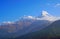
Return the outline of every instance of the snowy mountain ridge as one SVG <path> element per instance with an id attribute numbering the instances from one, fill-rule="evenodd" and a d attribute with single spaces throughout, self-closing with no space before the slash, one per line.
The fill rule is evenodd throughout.
<path id="1" fill-rule="evenodd" d="M 51 15 L 46 11 L 42 11 L 41 16 L 41 17 L 30 16 L 26 16 L 20 17 L 21 18 L 17 21 L 25 20 L 46 20 L 51 21 L 55 21 L 60 19 L 60 17 L 56 17 Z M 16 21 L 15 22 L 7 21 L 8 22 L 4 22 L 0 23 L 0 25 L 3 24 L 14 24 Z"/>
<path id="2" fill-rule="evenodd" d="M 45 11 L 42 11 L 42 16 L 40 17 L 27 16 L 22 17 L 20 20 L 13 22 L 7 21 L 9 22 L 3 22 L 0 26 L 0 35 L 2 38 L 5 37 L 11 37 L 9 38 L 14 37 L 15 37 L 23 35 L 31 32 L 36 32 L 34 31 L 40 30 L 46 27 L 52 23 L 53 22 L 60 19 L 60 18 L 55 17 L 47 13 L 49 12 Z"/>

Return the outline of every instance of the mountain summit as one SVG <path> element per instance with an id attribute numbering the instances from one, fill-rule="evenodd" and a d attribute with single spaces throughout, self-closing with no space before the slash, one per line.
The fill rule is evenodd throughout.
<path id="1" fill-rule="evenodd" d="M 42 11 L 42 14 L 40 15 L 44 16 L 42 17 L 49 16 L 51 15 L 46 11 Z"/>

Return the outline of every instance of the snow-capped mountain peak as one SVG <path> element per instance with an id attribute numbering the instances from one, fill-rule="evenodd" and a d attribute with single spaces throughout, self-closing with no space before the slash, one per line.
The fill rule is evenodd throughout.
<path id="1" fill-rule="evenodd" d="M 44 17 L 49 16 L 51 17 L 52 15 L 48 13 L 48 12 L 43 10 L 41 15 Z"/>
<path id="2" fill-rule="evenodd" d="M 55 21 L 60 19 L 60 17 L 56 17 L 50 14 L 46 11 L 43 10 L 41 16 L 40 20 L 46 20 L 51 21 Z"/>
<path id="3" fill-rule="evenodd" d="M 42 16 L 47 16 L 48 14 L 48 12 L 46 11 L 42 11 Z"/>

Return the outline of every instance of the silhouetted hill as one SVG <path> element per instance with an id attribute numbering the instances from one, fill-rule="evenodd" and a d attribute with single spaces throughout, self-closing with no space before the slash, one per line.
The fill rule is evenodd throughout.
<path id="1" fill-rule="evenodd" d="M 53 22 L 52 24 L 45 28 L 39 31 L 33 32 L 19 37 L 15 38 L 16 39 L 60 39 L 60 20 Z"/>

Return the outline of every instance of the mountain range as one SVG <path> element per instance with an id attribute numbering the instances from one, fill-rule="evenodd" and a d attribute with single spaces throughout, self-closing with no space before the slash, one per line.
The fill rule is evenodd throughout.
<path id="1" fill-rule="evenodd" d="M 15 21 L 15 22 L 4 22 L 0 24 L 0 39 L 17 39 L 17 38 L 20 38 L 20 39 L 29 39 L 29 38 L 33 38 L 34 39 L 33 37 L 34 37 L 36 36 L 39 37 L 40 35 L 42 37 L 46 35 L 47 35 L 46 37 L 48 36 L 49 33 L 47 33 L 51 31 L 51 29 L 56 29 L 54 27 L 56 23 L 56 28 L 59 28 L 59 26 L 58 26 L 58 22 L 55 21 L 60 19 L 60 18 L 57 18 L 57 17 L 52 16 L 52 15 L 48 14 L 48 12 L 45 11 L 42 12 L 42 16 L 41 17 L 35 17 L 35 16 L 23 16 L 23 17 L 21 17 L 21 19 L 18 20 L 18 21 Z M 54 30 L 52 31 L 53 32 Z M 32 34 L 34 34 L 32 35 Z M 40 34 L 38 35 L 38 34 Z M 59 21 L 60 22 L 60 21 Z M 52 27 L 53 27 L 53 28 Z M 57 30 L 58 31 L 58 30 Z M 32 37 L 31 37 L 32 36 Z"/>

